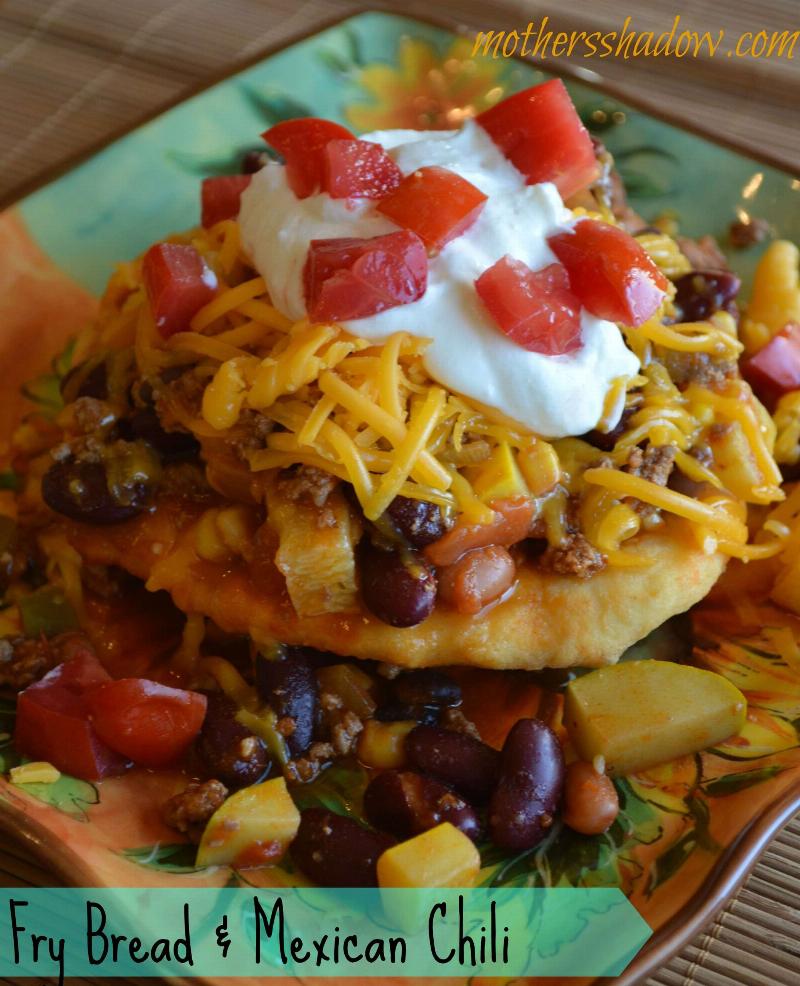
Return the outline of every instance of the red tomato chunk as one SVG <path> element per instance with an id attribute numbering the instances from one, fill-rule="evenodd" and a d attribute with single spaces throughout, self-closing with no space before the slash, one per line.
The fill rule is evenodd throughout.
<path id="1" fill-rule="evenodd" d="M 601 318 L 635 327 L 640 325 L 655 313 L 663 301 L 668 281 L 637 241 L 624 230 L 608 224 L 583 218 L 570 230 L 548 238 L 549 247 L 567 270 L 571 289 L 589 311 Z"/>
<path id="2" fill-rule="evenodd" d="M 325 163 L 324 189 L 333 198 L 338 199 L 355 197 L 379 199 L 399 185 L 403 176 L 398 166 L 380 145 L 368 141 L 349 139 L 336 139 L 328 142 L 324 149 Z"/>
<path id="3" fill-rule="evenodd" d="M 590 136 L 582 123 L 562 81 L 554 79 L 511 96 L 477 116 L 477 121 L 488 133 L 495 143 L 526 179 L 527 185 L 553 181 L 564 200 L 587 186 L 598 176 L 598 166 Z"/>
<path id="4" fill-rule="evenodd" d="M 203 227 L 208 228 L 224 220 L 235 218 L 239 212 L 241 195 L 252 179 L 252 175 L 234 175 L 208 178 L 202 181 L 201 196 L 202 215 L 201 222 Z"/>
<path id="5" fill-rule="evenodd" d="M 58 666 L 39 681 L 31 685 L 19 695 L 14 741 L 18 751 L 33 759 L 49 761 L 61 771 L 85 780 L 95 780 L 124 771 L 127 761 L 100 739 L 89 719 L 88 692 L 111 681 L 110 677 L 93 654 L 85 652 Z"/>
<path id="6" fill-rule="evenodd" d="M 266 131 L 261 137 L 282 156 L 285 162 L 287 182 L 298 198 L 306 198 L 322 189 L 325 177 L 325 148 L 331 140 L 348 140 L 355 141 L 355 137 L 344 127 L 330 121 L 314 118 L 301 118 L 280 123 Z"/>
<path id="7" fill-rule="evenodd" d="M 742 374 L 751 385 L 756 394 L 767 406 L 772 407 L 785 394 L 800 388 L 800 326 L 796 323 L 787 323 L 765 346 L 741 365 Z"/>
<path id="8" fill-rule="evenodd" d="M 477 219 L 488 197 L 468 181 L 446 168 L 432 166 L 419 169 L 404 179 L 395 190 L 382 199 L 377 209 L 398 225 L 415 232 L 424 242 L 430 253 L 437 253 L 449 242 L 464 233 Z"/>
<path id="9" fill-rule="evenodd" d="M 214 298 L 217 290 L 217 279 L 196 249 L 192 246 L 160 242 L 149 249 L 143 259 L 143 279 L 156 326 L 163 337 L 167 338 L 178 332 L 187 330 L 191 319 L 197 311 Z"/>
<path id="10" fill-rule="evenodd" d="M 98 735 L 112 748 L 142 766 L 157 767 L 174 763 L 185 752 L 200 730 L 205 714 L 207 701 L 205 696 L 195 692 L 168 687 L 146 679 L 129 678 L 108 682 L 93 690 L 88 698 L 92 724 Z"/>
<path id="11" fill-rule="evenodd" d="M 369 238 L 341 238 L 311 241 L 304 271 L 305 297 L 310 319 L 317 322 L 349 320 L 370 316 L 394 307 L 416 301 L 424 294 L 427 284 L 427 258 L 423 242 L 411 231 L 400 231 L 395 233 Z"/>
<path id="12" fill-rule="evenodd" d="M 525 349 L 547 355 L 561 355 L 576 351 L 581 346 L 580 302 L 571 291 L 566 270 L 560 264 L 553 264 L 534 272 L 522 262 L 506 255 L 480 276 L 475 283 L 477 292 L 494 321 L 504 334 Z"/>

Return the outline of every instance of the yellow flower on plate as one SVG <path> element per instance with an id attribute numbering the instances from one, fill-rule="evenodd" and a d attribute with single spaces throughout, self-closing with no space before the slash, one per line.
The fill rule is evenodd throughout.
<path id="1" fill-rule="evenodd" d="M 421 40 L 405 38 L 399 44 L 396 65 L 373 63 L 363 68 L 358 77 L 358 83 L 372 100 L 352 104 L 345 110 L 348 121 L 361 132 L 392 128 L 423 129 L 453 129 L 501 99 L 506 93 L 506 88 L 500 80 L 503 67 L 484 59 L 472 58 L 472 43 L 466 38 L 455 39 L 441 56 L 432 44 Z"/>

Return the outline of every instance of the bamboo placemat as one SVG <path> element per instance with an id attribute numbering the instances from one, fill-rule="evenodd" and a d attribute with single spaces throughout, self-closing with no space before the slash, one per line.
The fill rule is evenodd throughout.
<path id="1" fill-rule="evenodd" d="M 0 6 L 0 199 L 6 198 L 76 154 L 84 152 L 240 62 L 366 4 L 348 0 L 139 0 L 114 4 L 103 0 L 6 0 Z M 581 62 L 580 68 L 597 68 L 621 90 L 734 142 L 779 157 L 790 170 L 800 171 L 800 44 L 793 60 L 700 59 L 696 61 L 652 60 Z M 800 816 L 775 839 L 743 889 L 709 929 L 648 982 L 649 986 L 795 986 L 800 980 Z M 667 30 L 677 12 L 689 29 L 740 31 L 798 29 L 798 0 L 695 0 L 672 11 L 657 0 L 629 0 L 623 8 L 614 0 L 571 0 L 569 6 L 518 0 L 409 0 L 384 6 L 484 29 L 518 29 L 546 14 L 560 30 L 618 29 L 629 15 L 638 30 Z M 8 844 L 0 850 L 0 883 L 9 886 L 52 885 L 55 880 L 20 848 Z M 97 980 L 93 983 L 126 984 L 131 980 Z"/>

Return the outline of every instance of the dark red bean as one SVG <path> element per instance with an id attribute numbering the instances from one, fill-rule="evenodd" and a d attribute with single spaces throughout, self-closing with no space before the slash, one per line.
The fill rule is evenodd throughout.
<path id="1" fill-rule="evenodd" d="M 488 799 L 494 787 L 499 773 L 500 753 L 474 737 L 437 726 L 421 725 L 412 730 L 406 738 L 405 748 L 410 764 L 422 773 L 433 776 L 459 792 L 471 801 L 481 803 Z"/>
<path id="2" fill-rule="evenodd" d="M 236 719 L 237 705 L 221 692 L 208 692 L 206 713 L 197 744 L 197 749 L 209 776 L 220 780 L 229 788 L 234 790 L 254 784 L 268 776 L 272 767 L 272 763 L 263 740 L 253 734 Z"/>
<path id="3" fill-rule="evenodd" d="M 727 310 L 735 314 L 731 309 L 741 286 L 741 280 L 731 272 L 714 270 L 694 270 L 678 278 L 675 282 L 676 289 L 675 304 L 679 314 L 679 322 L 692 322 L 705 319 L 718 310 Z"/>
<path id="4" fill-rule="evenodd" d="M 441 510 L 439 506 L 426 501 L 397 496 L 390 504 L 386 512 L 398 533 L 413 547 L 422 548 L 436 541 L 445 533 L 446 529 Z"/>
<path id="5" fill-rule="evenodd" d="M 136 410 L 128 417 L 119 423 L 120 436 L 128 440 L 140 439 L 152 447 L 163 461 L 170 462 L 195 457 L 199 452 L 200 446 L 197 440 L 191 433 L 184 431 L 165 431 L 154 407 L 145 407 Z"/>
<path id="6" fill-rule="evenodd" d="M 299 829 L 291 847 L 292 859 L 301 871 L 318 885 L 333 887 L 368 887 L 377 885 L 376 865 L 379 856 L 396 842 L 391 836 L 365 828 L 354 820 L 321 808 L 309 808 L 302 812 Z"/>
<path id="7" fill-rule="evenodd" d="M 612 451 L 619 439 L 627 428 L 629 419 L 635 412 L 637 408 L 631 407 L 624 408 L 619 421 L 615 427 L 606 433 L 595 429 L 581 436 L 582 439 L 594 447 L 604 451 Z"/>
<path id="8" fill-rule="evenodd" d="M 461 689 L 457 682 L 444 672 L 431 668 L 425 668 L 401 673 L 391 681 L 390 686 L 393 697 L 399 702 L 409 705 L 425 705 L 443 707 L 450 707 L 460 705 L 462 698 Z"/>
<path id="9" fill-rule="evenodd" d="M 510 731 L 503 747 L 499 780 L 490 801 L 488 813 L 489 834 L 492 840 L 498 847 L 518 851 L 533 848 L 545 837 L 552 824 L 561 799 L 564 779 L 564 762 L 562 749 L 556 736 L 545 723 L 534 719 L 524 719 L 517 722 Z"/>
<path id="10" fill-rule="evenodd" d="M 425 620 L 431 613 L 435 603 L 437 587 L 434 571 L 421 556 L 413 552 L 403 553 L 384 549 L 374 546 L 366 538 L 359 547 L 358 558 L 362 598 L 366 606 L 377 618 L 390 625 L 399 628 L 415 626 Z"/>
<path id="11" fill-rule="evenodd" d="M 259 696 L 270 705 L 279 719 L 289 717 L 294 721 L 293 731 L 286 738 L 286 744 L 292 757 L 301 756 L 312 743 L 318 708 L 318 685 L 313 666 L 300 648 L 281 652 L 274 660 L 267 659 L 262 653 L 256 656 L 256 684 Z"/>
<path id="12" fill-rule="evenodd" d="M 410 705 L 391 700 L 379 707 L 374 716 L 377 720 L 383 722 L 414 721 L 422 724 L 433 725 L 439 722 L 441 710 L 439 706 L 421 705 Z"/>
<path id="13" fill-rule="evenodd" d="M 260 170 L 270 160 L 270 156 L 264 150 L 256 149 L 251 149 L 243 154 L 241 160 L 240 169 L 242 174 L 253 174 Z"/>
<path id="14" fill-rule="evenodd" d="M 375 827 L 391 833 L 403 841 L 444 822 L 450 822 L 475 842 L 480 838 L 480 823 L 476 811 L 459 795 L 437 780 L 411 771 L 388 770 L 374 777 L 366 789 L 363 803 L 366 817 Z"/>
<path id="15" fill-rule="evenodd" d="M 128 503 L 122 503 L 114 499 L 108 487 L 106 472 L 102 463 L 77 461 L 74 457 L 55 462 L 42 477 L 42 496 L 45 502 L 52 510 L 74 520 L 96 525 L 105 525 L 118 523 L 140 514 L 146 505 L 147 492 L 143 485 L 138 485 L 128 491 Z"/>
<path id="16" fill-rule="evenodd" d="M 101 362 L 95 366 L 79 381 L 79 377 L 83 375 L 85 363 L 72 367 L 60 381 L 60 392 L 65 403 L 71 403 L 81 397 L 88 397 L 103 400 L 108 399 L 108 383 L 106 362 Z"/>

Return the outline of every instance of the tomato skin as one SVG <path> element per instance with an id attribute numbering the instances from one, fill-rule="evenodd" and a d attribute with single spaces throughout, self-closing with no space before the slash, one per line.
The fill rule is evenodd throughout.
<path id="1" fill-rule="evenodd" d="M 774 407 L 781 396 L 794 390 L 800 389 L 800 323 L 787 323 L 765 346 L 741 364 L 742 375 L 747 380 L 758 397 L 769 407 Z"/>
<path id="2" fill-rule="evenodd" d="M 416 233 L 424 242 L 430 253 L 437 253 L 449 242 L 462 234 L 476 221 L 488 197 L 471 183 L 448 169 L 436 166 L 421 168 L 404 178 L 397 188 L 382 199 L 376 209 L 397 224 Z"/>
<path id="3" fill-rule="evenodd" d="M 356 139 L 346 128 L 331 121 L 317 118 L 300 118 L 279 123 L 263 133 L 262 138 L 282 156 L 285 162 L 287 182 L 298 198 L 305 198 L 317 192 L 323 187 L 325 176 L 325 147 L 332 140 L 352 140 Z"/>
<path id="4" fill-rule="evenodd" d="M 187 330 L 191 319 L 198 310 L 213 299 L 217 291 L 217 279 L 194 246 L 169 243 L 157 243 L 144 254 L 142 270 L 144 283 L 156 326 L 163 337 L 168 338 L 178 332 Z"/>
<path id="5" fill-rule="evenodd" d="M 175 762 L 183 755 L 200 730 L 205 716 L 207 697 L 196 692 L 168 687 L 146 679 L 128 678 L 107 682 L 92 690 L 88 697 L 92 725 L 97 733 L 108 746 L 140 765 L 150 767 L 166 766 Z"/>
<path id="6" fill-rule="evenodd" d="M 224 220 L 235 218 L 239 213 L 241 193 L 249 186 L 253 175 L 232 175 L 230 176 L 211 177 L 203 180 L 201 187 L 201 224 L 206 229 Z"/>
<path id="7" fill-rule="evenodd" d="M 663 301 L 669 282 L 637 241 L 625 231 L 617 227 L 591 219 L 580 219 L 571 230 L 548 237 L 548 245 L 567 270 L 571 289 L 589 311 L 601 318 L 635 327 L 640 325 L 655 313 Z"/>
<path id="8" fill-rule="evenodd" d="M 100 739 L 89 720 L 87 695 L 93 689 L 112 680 L 94 655 L 87 649 L 55 668 L 43 678 L 20 693 L 18 700 L 14 742 L 20 752 L 36 760 L 46 760 L 64 772 L 84 780 L 94 781 L 124 771 L 128 762 Z"/>
<path id="9" fill-rule="evenodd" d="M 566 270 L 559 264 L 553 264 L 534 272 L 522 262 L 506 255 L 480 275 L 475 283 L 476 291 L 495 322 L 504 334 L 525 349 L 547 355 L 560 355 L 573 352 L 581 347 L 580 302 L 571 291 Z"/>
<path id="10" fill-rule="evenodd" d="M 372 199 L 379 199 L 398 186 L 402 180 L 402 173 L 397 165 L 380 145 L 363 140 L 349 139 L 335 139 L 328 142 L 324 149 L 325 166 L 323 188 L 334 199 L 358 197 Z"/>
<path id="11" fill-rule="evenodd" d="M 597 177 L 599 169 L 591 139 L 579 116 L 561 79 L 554 79 L 515 94 L 479 114 L 476 119 L 506 156 L 525 177 L 527 184 L 553 182 L 564 200 L 586 187 Z"/>
<path id="12" fill-rule="evenodd" d="M 304 271 L 305 298 L 310 319 L 317 322 L 350 320 L 369 316 L 391 308 L 418 300 L 425 292 L 427 285 L 427 258 L 423 242 L 411 231 L 398 232 L 370 238 L 341 238 L 311 241 Z"/>

